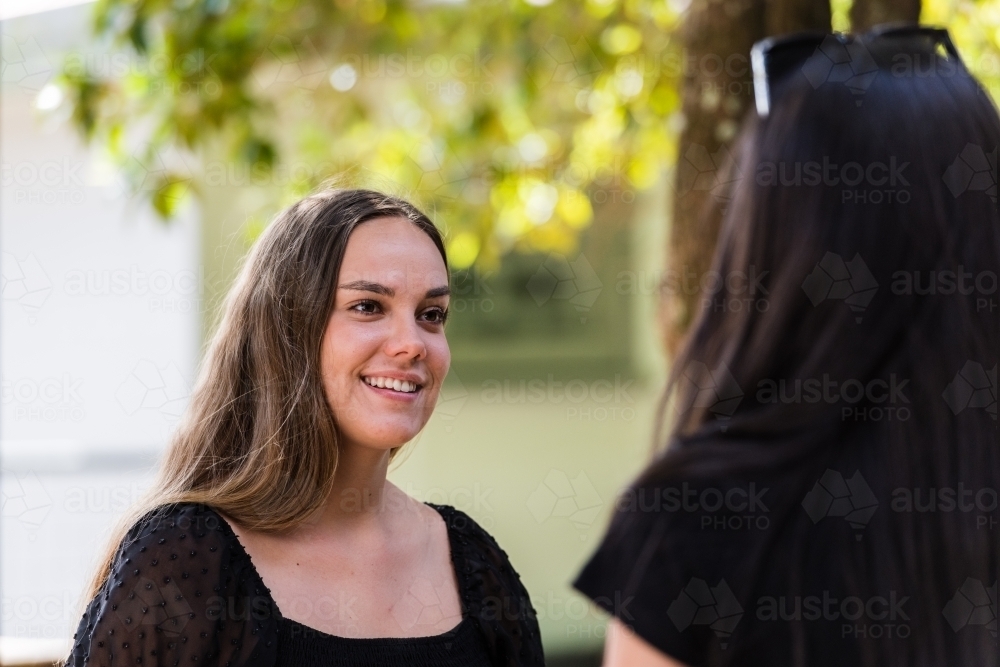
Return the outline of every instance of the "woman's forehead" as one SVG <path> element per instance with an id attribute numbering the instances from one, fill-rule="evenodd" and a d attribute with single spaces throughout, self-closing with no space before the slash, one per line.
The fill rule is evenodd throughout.
<path id="1" fill-rule="evenodd" d="M 438 248 L 432 239 L 424 231 L 405 218 L 381 218 L 363 223 L 356 228 L 349 238 L 341 268 L 338 284 L 342 286 L 349 283 L 364 282 L 377 283 L 398 292 L 414 289 L 422 291 L 448 284 L 447 271 Z"/>

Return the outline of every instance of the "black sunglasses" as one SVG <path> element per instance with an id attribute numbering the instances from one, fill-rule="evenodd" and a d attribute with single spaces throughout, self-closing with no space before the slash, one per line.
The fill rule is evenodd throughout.
<path id="1" fill-rule="evenodd" d="M 756 107 L 760 117 L 767 117 L 772 104 L 771 91 L 775 84 L 797 70 L 802 71 L 815 87 L 827 80 L 839 80 L 852 83 L 863 90 L 874 78 L 879 68 L 871 52 L 886 45 L 899 47 L 899 52 L 906 50 L 928 53 L 942 50 L 960 65 L 964 66 L 947 30 L 943 28 L 905 24 L 882 24 L 863 34 L 805 32 L 764 39 L 755 43 L 751 50 L 751 59 Z M 810 61 L 817 53 L 823 53 L 829 61 L 810 67 Z M 837 78 L 831 78 L 831 72 L 839 72 Z"/>

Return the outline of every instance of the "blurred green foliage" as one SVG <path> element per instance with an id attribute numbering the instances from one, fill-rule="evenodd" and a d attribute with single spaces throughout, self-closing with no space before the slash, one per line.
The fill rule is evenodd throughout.
<path id="1" fill-rule="evenodd" d="M 521 0 L 489 0 L 405 2 L 400 0 L 100 0 L 94 15 L 96 35 L 134 57 L 125 68 L 94 68 L 84 59 L 66 61 L 62 80 L 74 105 L 74 120 L 87 137 L 102 144 L 166 219 L 190 190 L 217 184 L 278 186 L 283 204 L 313 189 L 327 178 L 346 172 L 387 181 L 429 209 L 446 229 L 453 268 L 494 268 L 507 251 L 571 253 L 594 216 L 590 197 L 596 188 L 606 195 L 650 186 L 672 158 L 679 119 L 678 84 L 682 65 L 674 33 L 685 2 L 593 0 L 534 6 Z M 226 155 L 223 161 L 205 160 L 206 149 L 222 144 Z"/>
<path id="2" fill-rule="evenodd" d="M 921 22 L 947 27 L 969 71 L 979 79 L 995 103 L 1000 99 L 1000 0 L 922 0 Z"/>
<path id="3" fill-rule="evenodd" d="M 648 187 L 675 158 L 677 135 L 684 125 L 679 96 L 685 65 L 678 28 L 688 0 L 99 0 L 94 15 L 94 31 L 102 43 L 128 55 L 122 66 L 96 67 L 87 58 L 68 58 L 60 79 L 70 98 L 75 122 L 87 138 L 102 145 L 166 220 L 190 192 L 215 185 L 256 185 L 276 191 L 276 201 L 263 205 L 248 229 L 257 234 L 272 211 L 337 175 L 354 174 L 349 180 L 382 183 L 429 209 L 445 229 L 453 267 L 495 270 L 507 251 L 573 253 L 582 231 L 592 223 L 595 190 L 605 197 Z M 1000 90 L 1000 0 L 924 0 L 922 21 L 949 26 L 969 66 L 992 92 Z M 851 0 L 833 0 L 834 27 L 846 30 Z"/>

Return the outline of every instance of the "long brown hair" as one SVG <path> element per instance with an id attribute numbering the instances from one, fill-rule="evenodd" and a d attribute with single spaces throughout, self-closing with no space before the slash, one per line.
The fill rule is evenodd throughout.
<path id="1" fill-rule="evenodd" d="M 335 419 L 322 388 L 319 359 L 322 338 L 335 302 L 336 287 L 348 239 L 359 224 L 376 218 L 397 217 L 408 219 L 433 240 L 447 266 L 446 251 L 440 234 L 427 215 L 400 198 L 365 189 L 327 189 L 302 199 L 278 215 L 256 242 L 224 304 L 224 315 L 205 356 L 187 412 L 170 442 L 151 490 L 120 520 L 84 599 L 93 598 L 110 574 L 114 555 L 130 527 L 141 517 L 161 506 L 182 502 L 206 503 L 251 530 L 274 531 L 295 527 L 320 508 L 329 496 L 338 462 L 338 435 Z"/>

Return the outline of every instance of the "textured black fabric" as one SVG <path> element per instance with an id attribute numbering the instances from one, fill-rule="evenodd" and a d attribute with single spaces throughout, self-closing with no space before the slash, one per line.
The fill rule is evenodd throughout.
<path id="1" fill-rule="evenodd" d="M 404 665 L 418 667 L 489 667 L 491 663 L 485 644 L 469 618 L 464 618 L 457 627 L 446 633 L 430 637 L 408 638 L 356 639 L 329 635 L 291 620 L 283 619 L 279 621 L 279 647 L 276 667 L 332 667 L 360 665 Z"/>
<path id="2" fill-rule="evenodd" d="M 871 621 L 849 622 L 838 614 L 846 593 L 841 564 L 833 556 L 837 542 L 863 546 L 853 528 L 840 517 L 827 518 L 814 525 L 801 507 L 802 489 L 779 478 L 758 478 L 755 482 L 709 481 L 632 489 L 617 500 L 616 511 L 604 539 L 572 585 L 617 618 L 652 646 L 686 665 L 726 664 L 735 667 L 777 667 L 795 664 L 796 654 L 808 658 L 803 664 L 836 667 L 861 664 L 857 641 L 861 632 L 893 633 L 908 621 L 905 617 L 881 620 L 875 630 Z M 903 612 L 911 611 L 915 602 L 903 600 Z M 796 573 L 798 584 L 794 586 L 789 574 Z M 869 524 L 869 530 L 883 527 Z M 811 610 L 820 609 L 818 618 Z"/>
<path id="3" fill-rule="evenodd" d="M 115 556 L 110 577 L 87 607 L 81 619 L 67 663 L 68 667 L 129 665 L 271 667 L 281 664 L 302 664 L 308 655 L 327 665 L 405 664 L 410 665 L 488 665 L 503 667 L 544 665 L 537 619 L 526 592 L 504 552 L 491 537 L 466 514 L 451 507 L 432 505 L 446 521 L 464 620 L 449 633 L 428 638 L 347 639 L 330 636 L 284 618 L 229 524 L 205 505 L 179 504 L 166 506 L 147 515 L 130 530 Z M 372 662 L 372 655 L 384 656 L 385 662 Z"/>
<path id="4" fill-rule="evenodd" d="M 512 667 L 519 665 L 544 665 L 544 659 L 540 635 L 535 611 L 517 573 L 512 567 L 506 554 L 489 534 L 466 514 L 449 506 L 432 505 L 443 517 L 448 527 L 453 562 L 457 575 L 464 614 L 472 619 L 486 640 L 494 665 Z"/>

